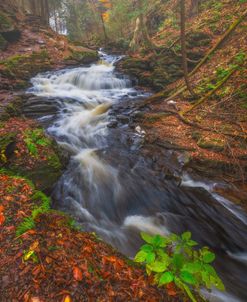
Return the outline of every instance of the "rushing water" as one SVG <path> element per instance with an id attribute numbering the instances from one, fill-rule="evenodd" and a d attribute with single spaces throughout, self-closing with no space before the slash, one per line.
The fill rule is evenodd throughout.
<path id="1" fill-rule="evenodd" d="M 73 215 L 85 230 L 95 232 L 122 252 L 130 257 L 134 255 L 141 243 L 139 236 L 140 230 L 165 235 L 171 232 L 180 233 L 187 230 L 191 231 L 194 239 L 213 248 L 218 255 L 216 265 L 231 295 L 215 292 L 209 296 L 212 301 L 247 301 L 246 289 L 247 221 L 246 215 L 224 198 L 212 192 L 212 184 L 194 181 L 186 175 L 180 187 L 173 181 L 163 180 L 157 176 L 146 159 L 138 153 L 146 133 L 139 127 L 131 129 L 126 121 L 128 116 L 114 117 L 114 108 L 127 108 L 125 113 L 132 112 L 136 102 L 148 95 L 132 87 L 132 83 L 128 78 L 116 73 L 114 64 L 120 57 L 107 55 L 100 51 L 102 61 L 97 64 L 38 75 L 32 79 L 33 87 L 28 91 L 39 97 L 30 98 L 24 108 L 24 112 L 27 116 L 36 117 L 47 126 L 48 131 L 71 156 L 67 169 L 55 187 L 53 194 L 54 206 Z"/>

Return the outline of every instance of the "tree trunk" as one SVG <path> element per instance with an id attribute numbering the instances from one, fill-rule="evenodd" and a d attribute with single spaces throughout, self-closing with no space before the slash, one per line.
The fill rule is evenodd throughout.
<path id="1" fill-rule="evenodd" d="M 191 17 L 198 15 L 199 3 L 200 0 L 191 0 L 190 10 L 189 15 Z"/>
<path id="2" fill-rule="evenodd" d="M 153 44 L 148 33 L 147 27 L 146 24 L 145 17 L 143 13 L 143 9 L 142 4 L 140 0 L 138 0 L 136 3 L 137 9 L 140 13 L 136 20 L 136 26 L 134 31 L 133 38 L 130 43 L 130 48 L 134 51 L 138 48 L 143 44 L 145 47 L 149 48 L 153 48 Z"/>
<path id="3" fill-rule="evenodd" d="M 180 16 L 181 26 L 180 24 L 181 30 L 181 46 L 182 58 L 182 62 L 184 74 L 185 82 L 189 91 L 193 97 L 196 94 L 194 93 L 190 84 L 188 74 L 187 55 L 186 47 L 185 22 L 186 17 L 185 16 L 185 0 L 180 0 L 180 12 L 181 18 Z"/>

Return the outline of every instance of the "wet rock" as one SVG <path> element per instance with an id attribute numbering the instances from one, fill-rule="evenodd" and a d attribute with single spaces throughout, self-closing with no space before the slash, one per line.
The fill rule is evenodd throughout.
<path id="1" fill-rule="evenodd" d="M 130 118 L 124 115 L 119 115 L 115 118 L 117 118 L 117 120 L 124 124 L 128 124 L 130 120 L 128 119 Z"/>
<path id="2" fill-rule="evenodd" d="M 118 122 L 116 121 L 112 121 L 106 126 L 109 128 L 116 128 L 118 124 Z"/>

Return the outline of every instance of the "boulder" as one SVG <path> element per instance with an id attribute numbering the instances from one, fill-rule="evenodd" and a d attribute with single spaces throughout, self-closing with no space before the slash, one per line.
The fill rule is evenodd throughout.
<path id="1" fill-rule="evenodd" d="M 0 33 L 3 38 L 7 41 L 10 42 L 14 42 L 20 39 L 21 34 L 20 30 L 17 29 L 10 19 L 10 18 L 3 13 L 1 11 L 0 16 Z"/>

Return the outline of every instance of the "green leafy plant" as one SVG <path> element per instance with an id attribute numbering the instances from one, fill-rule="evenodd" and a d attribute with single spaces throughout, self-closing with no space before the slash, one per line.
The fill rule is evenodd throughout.
<path id="1" fill-rule="evenodd" d="M 168 237 L 163 237 L 159 235 L 152 236 L 146 233 L 141 233 L 141 237 L 146 243 L 135 256 L 135 262 L 142 263 L 146 265 L 146 271 L 148 275 L 154 274 L 154 281 L 160 286 L 168 285 L 172 283 L 185 292 L 193 302 L 197 302 L 192 290 L 199 290 L 200 287 L 205 287 L 208 289 L 215 287 L 220 290 L 225 290 L 224 285 L 211 264 L 215 259 L 215 254 L 210 251 L 208 247 L 199 248 L 197 247 L 198 243 L 191 239 L 191 232 L 184 232 L 181 236 L 174 234 L 169 235 Z"/>
<path id="2" fill-rule="evenodd" d="M 38 145 L 44 147 L 49 146 L 51 143 L 49 139 L 45 137 L 44 133 L 42 129 L 37 128 L 37 129 L 25 131 L 25 136 L 24 140 L 26 144 L 28 150 L 30 154 L 36 157 L 38 154 L 38 149 L 37 147 Z"/>

